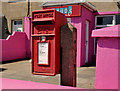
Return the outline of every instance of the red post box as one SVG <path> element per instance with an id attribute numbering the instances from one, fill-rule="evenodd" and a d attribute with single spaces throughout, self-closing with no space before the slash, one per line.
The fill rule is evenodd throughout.
<path id="1" fill-rule="evenodd" d="M 34 11 L 32 13 L 32 72 L 33 74 L 44 75 L 49 75 L 53 76 L 59 73 L 60 71 L 60 27 L 66 24 L 67 24 L 67 19 L 66 19 L 64 14 L 61 13 L 56 11 L 57 10 L 50 9 L 52 10 L 48 10 Z"/>

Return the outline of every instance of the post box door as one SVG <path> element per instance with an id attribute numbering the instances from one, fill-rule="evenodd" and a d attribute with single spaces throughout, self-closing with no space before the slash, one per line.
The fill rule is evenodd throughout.
<path id="1" fill-rule="evenodd" d="M 34 66 L 35 66 L 33 70 L 35 71 L 33 72 L 40 73 L 38 72 L 42 73 L 46 73 L 45 74 L 49 73 L 49 75 L 52 74 L 50 75 L 55 75 L 55 46 L 54 48 L 55 44 L 55 38 L 56 37 L 52 36 L 47 37 L 49 36 L 44 36 L 46 37 L 46 41 L 43 41 L 42 43 L 41 38 L 43 36 L 38 36 L 40 37 L 33 37 L 34 47 L 33 46 L 34 53 L 33 58 L 34 56 Z M 36 47 L 37 45 L 37 49 Z"/>

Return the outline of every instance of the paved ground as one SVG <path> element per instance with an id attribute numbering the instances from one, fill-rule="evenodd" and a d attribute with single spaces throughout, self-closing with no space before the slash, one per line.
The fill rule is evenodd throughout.
<path id="1" fill-rule="evenodd" d="M 60 75 L 53 76 L 49 76 L 33 75 L 31 72 L 31 64 L 29 60 L 18 60 L 20 61 L 11 62 L 13 63 L 8 62 L 1 65 L 0 66 L 0 70 L 1 68 L 0 74 L 2 74 L 2 77 L 5 78 L 15 79 L 19 80 L 23 80 L 37 82 L 46 83 L 55 84 L 59 85 L 60 83 Z M 77 68 L 77 87 L 83 88 L 87 88 L 92 89 L 94 88 L 95 80 L 95 67 L 79 67 L 81 68 Z"/>

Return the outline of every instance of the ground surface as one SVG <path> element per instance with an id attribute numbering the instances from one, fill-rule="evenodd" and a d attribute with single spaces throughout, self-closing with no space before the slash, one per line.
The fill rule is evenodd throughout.
<path id="1" fill-rule="evenodd" d="M 18 60 L 20 61 L 10 62 L 12 63 L 8 62 L 1 65 L 0 66 L 0 70 L 1 68 L 0 75 L 1 73 L 3 78 L 7 78 L 21 80 L 31 81 L 35 82 L 46 83 L 59 85 L 60 83 L 60 75 L 53 76 L 49 76 L 33 75 L 31 72 L 31 62 L 28 60 Z M 93 89 L 95 84 L 95 67 L 79 67 L 81 68 L 77 68 L 77 87 L 84 88 L 86 88 Z"/>

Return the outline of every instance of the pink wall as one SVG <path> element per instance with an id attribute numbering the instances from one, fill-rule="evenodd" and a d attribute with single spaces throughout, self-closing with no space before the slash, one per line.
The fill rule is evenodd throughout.
<path id="1" fill-rule="evenodd" d="M 96 67 L 96 71 L 95 88 L 98 89 L 120 89 L 120 62 L 119 58 L 120 50 L 120 25 L 116 25 L 116 26 L 104 28 L 96 30 L 93 31 L 92 36 L 95 37 L 99 37 L 97 41 L 97 50 Z"/>
<path id="2" fill-rule="evenodd" d="M 26 34 L 23 32 L 15 32 L 11 35 L 9 35 L 7 39 L 0 39 L 0 44 L 1 42 L 0 46 L 1 44 L 2 48 L 1 50 L 2 52 L 1 56 L 2 54 L 2 60 L 0 60 L 0 61 L 4 61 L 18 59 L 26 58 L 26 46 L 25 48 L 26 44 L 25 41 L 26 37 L 25 39 Z"/>
<path id="3" fill-rule="evenodd" d="M 40 89 L 38 90 L 43 89 L 81 89 L 83 88 L 78 88 L 65 86 L 61 86 L 52 84 L 43 83 L 35 82 L 27 81 L 17 80 L 4 78 L 0 78 L 0 80 L 2 83 L 2 89 Z"/>
<path id="4" fill-rule="evenodd" d="M 62 91 L 60 90 L 65 91 L 75 91 L 73 90 L 78 91 L 119 91 L 116 89 L 89 89 L 85 88 L 87 89 L 81 88 L 71 87 L 67 86 L 63 86 L 51 84 L 37 82 L 25 81 L 21 80 L 17 80 L 4 78 L 0 78 L 0 83 L 1 81 L 2 85 L 0 89 L 0 90 L 3 89 L 10 89 L 12 90 L 11 91 L 13 91 L 12 89 L 15 89 L 14 90 L 15 91 L 20 91 L 18 89 L 22 90 L 23 91 L 25 90 L 22 89 L 27 89 L 24 91 L 26 91 L 26 90 L 30 89 L 30 91 L 39 90 L 39 91 L 43 91 L 43 88 L 45 90 L 46 89 L 48 91 L 48 90 L 51 91 Z"/>
<path id="5" fill-rule="evenodd" d="M 31 56 L 31 18 L 27 17 L 24 17 L 24 31 L 26 34 L 26 52 L 27 50 L 26 54 L 27 58 L 30 58 Z"/>
<path id="6" fill-rule="evenodd" d="M 24 32 L 14 32 L 12 35 L 8 36 L 9 37 L 5 40 L 6 39 L 0 39 L 0 43 L 1 43 L 0 49 L 2 50 L 1 53 L 1 57 L 0 61 L 16 60 L 17 59 L 30 58 L 31 52 L 30 43 L 31 39 L 30 41 L 31 37 L 31 24 L 30 20 L 31 22 L 30 18 L 26 17 L 25 16 L 24 23 Z"/>
<path id="7" fill-rule="evenodd" d="M 77 67 L 83 66 L 85 63 L 85 42 L 86 36 L 85 38 L 86 30 L 86 21 L 87 19 L 90 23 L 90 24 L 89 27 L 90 25 L 89 31 L 90 29 L 89 34 L 89 56 L 88 54 L 89 58 L 88 57 L 90 64 L 93 60 L 94 54 L 94 40 L 91 36 L 92 30 L 94 29 L 95 21 L 95 17 L 93 13 L 87 9 L 82 6 L 82 11 L 81 9 L 82 12 L 80 13 L 82 13 L 81 17 L 73 17 L 71 18 L 71 22 L 77 29 Z"/>

